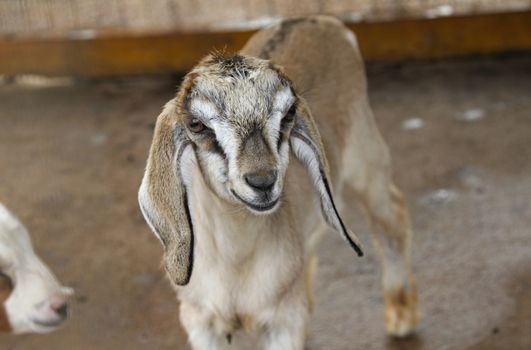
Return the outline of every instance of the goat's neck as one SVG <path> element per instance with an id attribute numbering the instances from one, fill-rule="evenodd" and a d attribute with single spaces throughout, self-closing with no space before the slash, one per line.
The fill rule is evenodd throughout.
<path id="1" fill-rule="evenodd" d="M 231 203 L 216 194 L 199 175 L 192 185 L 192 210 L 198 250 L 215 251 L 219 259 L 236 264 L 240 263 L 244 260 L 250 258 L 255 254 L 258 247 L 264 248 L 263 244 L 270 244 L 279 236 L 278 227 L 289 227 L 282 222 L 290 220 L 284 209 L 280 207 L 275 214 L 267 215 L 255 215 L 241 205 Z"/>

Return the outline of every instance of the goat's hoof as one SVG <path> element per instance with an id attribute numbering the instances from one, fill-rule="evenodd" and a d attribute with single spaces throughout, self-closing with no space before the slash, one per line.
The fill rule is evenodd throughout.
<path id="1" fill-rule="evenodd" d="M 415 287 L 408 291 L 402 289 L 396 292 L 385 292 L 385 326 L 388 334 L 394 337 L 401 338 L 407 337 L 413 333 L 418 323 L 419 319 L 417 308 L 417 297 Z"/>

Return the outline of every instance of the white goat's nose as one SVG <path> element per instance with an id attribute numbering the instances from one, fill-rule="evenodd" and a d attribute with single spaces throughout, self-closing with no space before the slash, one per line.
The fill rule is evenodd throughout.
<path id="1" fill-rule="evenodd" d="M 58 315 L 62 318 L 66 318 L 68 314 L 68 305 L 65 301 L 64 303 L 52 306 L 52 308 L 56 313 Z"/>
<path id="2" fill-rule="evenodd" d="M 67 298 L 68 297 L 63 294 L 57 294 L 53 296 L 52 296 L 49 301 L 49 306 L 53 312 L 63 319 L 67 317 L 68 313 L 68 307 Z"/>

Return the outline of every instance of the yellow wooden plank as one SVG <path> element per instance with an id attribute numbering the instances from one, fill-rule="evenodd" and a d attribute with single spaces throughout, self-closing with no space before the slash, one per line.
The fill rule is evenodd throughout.
<path id="1" fill-rule="evenodd" d="M 75 75 L 92 76 L 175 72 L 188 69 L 201 57 L 214 49 L 225 49 L 230 52 L 240 49 L 254 32 L 179 33 L 134 33 L 119 31 L 98 32 L 92 39 L 70 39 L 59 35 L 45 38 L 0 38 L 0 74 L 24 74 L 29 73 L 49 75 Z M 348 25 L 356 32 L 363 55 L 368 60 L 391 60 L 417 58 L 435 58 L 474 54 L 496 53 L 511 50 L 531 49 L 531 11 L 506 14 L 442 18 L 427 20 L 413 20 L 378 23 L 361 23 Z"/>
<path id="2" fill-rule="evenodd" d="M 475 54 L 493 53 L 514 50 L 522 50 L 531 49 L 531 12 L 459 17 L 448 17 L 429 20 L 412 20 L 372 24 L 354 24 L 350 26 L 357 34 L 362 51 L 366 59 L 383 59 L 388 60 L 418 58 L 435 58 Z"/>

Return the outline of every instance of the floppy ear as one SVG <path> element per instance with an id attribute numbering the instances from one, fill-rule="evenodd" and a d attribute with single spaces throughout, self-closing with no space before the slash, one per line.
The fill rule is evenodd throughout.
<path id="1" fill-rule="evenodd" d="M 194 155 L 191 144 L 188 140 L 184 129 L 177 120 L 175 99 L 167 103 L 157 120 L 147 165 L 138 196 L 140 207 L 146 221 L 152 230 L 162 243 L 164 247 L 164 264 L 171 281 L 178 285 L 185 285 L 190 281 L 193 265 L 193 257 L 194 235 L 187 188 L 190 184 L 190 175 L 188 169 L 193 163 Z"/>
<path id="2" fill-rule="evenodd" d="M 363 256 L 363 252 L 357 236 L 346 228 L 338 212 L 334 202 L 328 178 L 328 165 L 321 139 L 306 102 L 301 98 L 299 98 L 294 125 L 290 135 L 290 141 L 291 147 L 295 155 L 302 163 L 306 168 L 313 182 L 319 196 L 323 215 L 325 219 L 336 231 L 340 232 L 350 245 L 356 252 L 359 256 Z"/>

